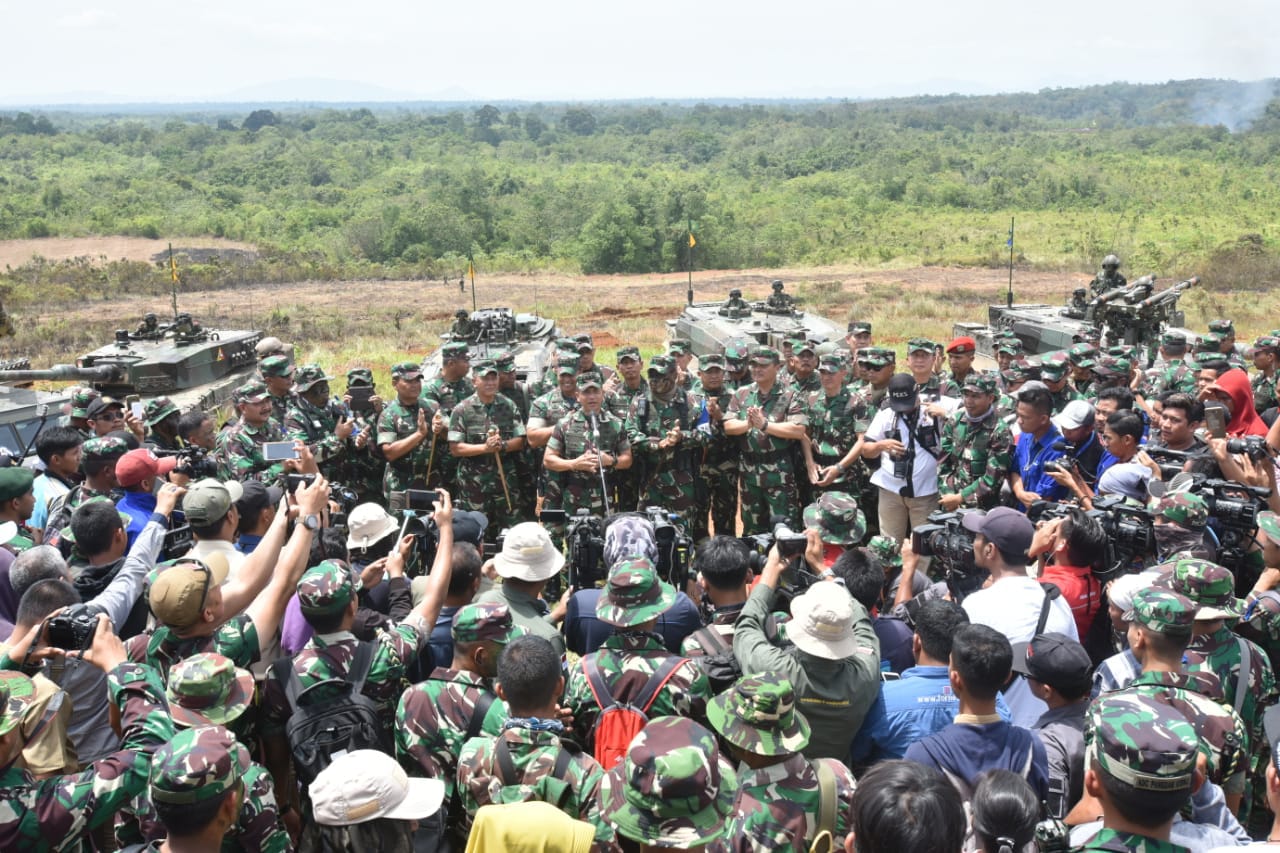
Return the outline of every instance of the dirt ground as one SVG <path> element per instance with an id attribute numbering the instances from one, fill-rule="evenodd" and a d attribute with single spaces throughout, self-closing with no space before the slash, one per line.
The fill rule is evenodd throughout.
<path id="1" fill-rule="evenodd" d="M 182 238 L 178 241 L 156 240 L 137 237 L 114 236 L 86 238 L 47 238 L 0 241 L 0 266 L 18 267 L 27 263 L 36 255 L 49 260 L 66 260 L 78 257 L 87 257 L 95 259 L 149 261 L 154 254 L 166 251 L 170 242 L 186 247 L 252 250 L 252 245 L 212 237 L 198 238 Z"/>

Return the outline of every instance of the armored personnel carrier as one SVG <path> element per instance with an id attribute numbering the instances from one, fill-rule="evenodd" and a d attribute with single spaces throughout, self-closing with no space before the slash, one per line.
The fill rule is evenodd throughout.
<path id="1" fill-rule="evenodd" d="M 553 343 L 559 332 L 554 320 L 529 313 L 515 313 L 508 307 L 480 309 L 469 313 L 461 310 L 450 331 L 441 336 L 446 342 L 458 340 L 467 342 L 473 360 L 504 350 L 514 354 L 517 376 L 520 381 L 538 380 L 553 358 Z M 440 374 L 441 367 L 441 350 L 437 349 L 425 358 L 422 364 L 425 382 Z"/>
<path id="2" fill-rule="evenodd" d="M 730 291 L 728 300 L 712 302 L 689 302 L 679 317 L 667 321 L 669 338 L 688 338 L 695 356 L 723 352 L 726 344 L 731 340 L 749 339 L 757 344 L 780 347 L 782 340 L 797 332 L 803 333 L 808 339 L 821 342 L 843 338 L 843 330 L 835 323 L 819 315 L 800 310 L 794 298 L 783 292 L 779 282 L 774 282 L 774 292 L 768 299 L 750 302 L 744 300 L 739 290 Z"/>
<path id="3" fill-rule="evenodd" d="M 997 331 L 1008 329 L 1018 335 L 1028 356 L 1064 350 L 1094 334 L 1100 334 L 1108 344 L 1121 344 L 1138 347 L 1149 365 L 1154 356 L 1162 332 L 1172 329 L 1181 331 L 1193 342 L 1199 336 L 1185 329 L 1185 314 L 1176 307 L 1182 293 L 1201 282 L 1197 276 L 1156 291 L 1156 276 L 1148 275 L 1090 299 L 1085 288 L 1076 289 L 1066 306 L 1042 304 L 990 305 L 987 324 L 956 323 L 953 330 L 956 336 L 970 336 L 975 339 L 979 356 L 994 362 L 993 337 Z"/>

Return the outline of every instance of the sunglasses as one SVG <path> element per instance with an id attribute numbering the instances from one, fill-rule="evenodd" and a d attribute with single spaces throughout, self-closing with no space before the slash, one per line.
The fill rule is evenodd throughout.
<path id="1" fill-rule="evenodd" d="M 100 413 L 94 417 L 94 420 L 107 420 L 111 421 L 120 420 L 124 420 L 124 415 L 122 411 L 114 410 L 116 411 L 108 411 Z"/>
<path id="2" fill-rule="evenodd" d="M 212 576 L 212 571 L 206 564 L 199 560 L 192 558 L 186 558 L 174 564 L 175 568 L 181 566 L 200 570 L 203 574 L 203 584 L 199 606 L 199 610 L 203 611 L 206 603 L 211 584 Z"/>

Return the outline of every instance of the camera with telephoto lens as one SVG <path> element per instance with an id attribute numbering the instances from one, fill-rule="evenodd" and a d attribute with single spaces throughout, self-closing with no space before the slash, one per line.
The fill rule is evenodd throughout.
<path id="1" fill-rule="evenodd" d="M 645 508 L 645 514 L 654 527 L 658 557 L 656 567 L 659 577 L 665 579 L 679 590 L 684 588 L 687 579 L 693 542 L 680 523 L 681 518 L 679 514 L 669 512 L 659 507 L 650 506 Z"/>
<path id="2" fill-rule="evenodd" d="M 912 529 L 912 550 L 919 556 L 932 558 L 935 565 L 941 569 L 946 583 L 951 592 L 953 600 L 959 601 L 980 587 L 987 573 L 976 566 L 973 547 L 975 535 L 963 526 L 963 519 L 970 511 L 936 512 L 928 516 L 928 523 Z"/>
<path id="3" fill-rule="evenodd" d="M 1221 479 L 1208 479 L 1198 485 L 1195 490 L 1206 502 L 1210 524 L 1218 541 L 1215 562 L 1231 570 L 1236 580 L 1237 594 L 1243 596 L 1252 589 L 1259 576 L 1258 566 L 1250 564 L 1249 553 L 1255 547 L 1255 539 L 1258 530 L 1257 517 L 1259 510 L 1266 507 L 1267 489 Z"/>
<path id="4" fill-rule="evenodd" d="M 1226 449 L 1228 453 L 1247 456 L 1252 462 L 1260 462 L 1269 458 L 1270 450 L 1265 437 L 1256 435 L 1251 435 L 1243 437 L 1231 438 L 1227 440 Z"/>
<path id="5" fill-rule="evenodd" d="M 83 651 L 89 649 L 98 624 L 98 614 L 103 612 L 100 608 L 81 603 L 67 608 L 46 620 L 46 643 L 51 647 L 69 651 Z"/>
<path id="6" fill-rule="evenodd" d="M 158 457 L 172 456 L 178 458 L 173 471 L 187 476 L 193 480 L 207 478 L 218 478 L 218 467 L 215 461 L 208 456 L 209 451 L 205 448 L 197 446 L 189 446 L 183 448 L 170 450 L 164 449 L 157 449 L 152 452 Z"/>

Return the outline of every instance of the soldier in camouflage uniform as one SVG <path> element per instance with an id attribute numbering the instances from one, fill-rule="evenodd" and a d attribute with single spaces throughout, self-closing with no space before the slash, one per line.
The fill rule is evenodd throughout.
<path id="1" fill-rule="evenodd" d="M 468 830 L 477 810 L 483 805 L 541 800 L 552 803 L 572 817 L 589 822 L 595 827 L 595 850 L 604 850 L 615 841 L 614 829 L 600 815 L 599 794 L 604 775 L 599 763 L 562 737 L 565 728 L 558 718 L 557 700 L 564 684 L 560 657 L 547 639 L 526 635 L 510 642 L 499 659 L 497 691 L 508 702 L 510 715 L 498 737 L 474 737 L 464 745 L 458 758 L 457 781 L 465 811 L 463 832 Z M 505 771 L 498 756 L 504 752 L 511 766 Z"/>
<path id="2" fill-rule="evenodd" d="M 266 485 L 280 485 L 286 472 L 286 462 L 269 462 L 264 458 L 262 444 L 285 441 L 279 422 L 272 417 L 273 401 L 263 383 L 252 380 L 237 388 L 234 397 L 240 417 L 221 432 L 217 438 L 215 455 L 219 463 L 219 478 L 223 480 L 257 480 Z"/>
<path id="3" fill-rule="evenodd" d="M 633 699 L 641 692 L 651 677 L 672 655 L 665 649 L 661 635 L 654 633 L 658 618 L 675 603 L 676 593 L 673 587 L 659 578 L 655 567 L 647 558 L 639 557 L 621 561 L 612 568 L 596 607 L 597 618 L 614 627 L 615 631 L 598 650 L 578 660 L 570 669 L 562 705 L 572 712 L 574 729 L 588 749 L 594 745 L 594 728 L 602 710 L 589 683 L 585 668 L 592 666 L 598 670 L 616 703 Z M 671 714 L 702 720 L 711 694 L 707 677 L 693 661 L 683 660 L 656 695 L 647 712 L 648 717 Z"/>
<path id="4" fill-rule="evenodd" d="M 143 445 L 152 449 L 174 451 L 185 447 L 186 443 L 178 434 L 178 424 L 182 413 L 168 397 L 159 397 L 147 402 L 144 409 L 143 421 L 147 429 L 147 439 Z"/>
<path id="5" fill-rule="evenodd" d="M 481 734 L 497 738 L 508 716 L 506 703 L 493 692 L 492 679 L 497 675 L 497 661 L 506 645 L 527 632 L 513 624 L 509 607 L 496 603 L 472 603 L 456 611 L 451 628 L 454 650 L 453 662 L 440 662 L 424 682 L 408 687 L 401 696 L 396 713 L 395 737 L 396 755 L 408 774 L 442 780 L 446 787 L 449 827 L 460 836 L 463 823 L 460 796 L 455 800 L 458 757 L 466 741 Z"/>
<path id="6" fill-rule="evenodd" d="M 779 380 L 780 354 L 770 347 L 759 347 L 750 359 L 753 383 L 736 391 L 726 414 L 724 428 L 726 435 L 741 436 L 742 503 L 741 512 L 745 534 L 772 531 L 771 517 L 777 515 L 786 518 L 793 527 L 799 523 L 800 498 L 790 442 L 801 441 L 808 423 L 800 398 Z"/>
<path id="7" fill-rule="evenodd" d="M 340 403 L 330 397 L 329 379 L 319 364 L 308 364 L 297 368 L 294 377 L 294 402 L 289 408 L 283 423 L 286 438 L 307 444 L 325 477 L 331 480 L 346 480 L 343 476 L 349 440 L 355 426 Z"/>
<path id="8" fill-rule="evenodd" d="M 941 377 L 944 382 L 948 381 L 957 388 L 962 388 L 964 381 L 968 379 L 970 375 L 977 372 L 973 367 L 973 363 L 976 353 L 976 342 L 972 337 L 962 336 L 954 339 L 945 347 L 950 369 L 942 373 Z"/>
<path id="9" fill-rule="evenodd" d="M 808 395 L 804 402 L 808 428 L 802 444 L 807 466 L 807 479 L 812 488 L 810 492 L 812 496 L 831 490 L 848 491 L 849 477 L 842 461 L 857 448 L 859 457 L 857 422 L 853 396 L 845 383 L 847 363 L 842 353 L 822 355 L 819 366 L 821 389 Z"/>
<path id="10" fill-rule="evenodd" d="M 725 385 L 731 392 L 751 383 L 749 368 L 749 361 L 752 349 L 751 343 L 744 339 L 733 339 L 725 344 L 724 354 L 726 374 Z"/>
<path id="11" fill-rule="evenodd" d="M 1236 343 L 1236 335 L 1233 322 L 1229 319 L 1216 319 L 1209 322 L 1208 327 L 1210 333 L 1219 336 L 1219 351 L 1226 356 L 1231 367 L 1247 370 L 1244 354 Z"/>
<path id="12" fill-rule="evenodd" d="M 81 387 L 71 390 L 71 408 L 64 425 L 73 427 L 80 433 L 82 438 L 87 441 L 95 437 L 95 433 L 88 420 L 88 406 L 97 398 L 101 396 L 100 392 L 88 387 Z"/>
<path id="13" fill-rule="evenodd" d="M 625 427 L 636 466 L 640 467 L 640 506 L 656 506 L 681 515 L 695 525 L 697 507 L 705 505 L 705 500 L 699 500 L 698 490 L 705 488 L 699 478 L 703 452 L 710 439 L 709 433 L 695 429 L 701 407 L 692 395 L 678 384 L 677 364 L 671 357 L 658 355 L 651 359 L 648 370 L 649 392 L 635 401 Z"/>
<path id="14" fill-rule="evenodd" d="M 452 410 L 447 436 L 450 453 L 457 459 L 456 498 L 458 508 L 483 512 L 489 521 L 488 529 L 493 537 L 520 520 L 518 509 L 515 458 L 525 445 L 525 426 L 514 403 L 498 392 L 498 370 L 490 359 L 476 361 L 473 372 L 475 393 L 459 402 Z"/>
<path id="15" fill-rule="evenodd" d="M 850 320 L 847 325 L 847 333 L 844 339 L 846 346 L 850 353 L 856 355 L 859 350 L 874 346 L 874 341 L 872 335 L 872 324 L 867 321 Z"/>
<path id="16" fill-rule="evenodd" d="M 146 793 L 138 802 L 150 819 L 147 845 L 143 849 L 147 853 L 169 849 L 210 849 L 204 845 L 221 844 L 221 849 L 227 851 L 268 849 L 241 845 L 248 840 L 238 833 L 242 829 L 252 767 L 248 750 L 228 731 L 218 725 L 183 730 L 156 752 Z M 287 834 L 280 830 L 277 837 L 267 839 L 273 851 L 289 850 L 292 846 Z M 265 776 L 266 792 L 274 813 L 274 798 L 271 794 L 271 779 Z M 169 831 L 163 822 L 165 815 L 173 822 L 174 829 Z M 262 786 L 263 775 L 254 773 L 253 783 Z"/>
<path id="17" fill-rule="evenodd" d="M 262 360 L 259 365 L 259 371 L 272 405 L 272 417 L 282 425 L 287 417 L 288 409 L 296 403 L 296 395 L 293 386 L 294 368 L 289 357 L 284 355 L 272 355 Z"/>
<path id="18" fill-rule="evenodd" d="M 493 352 L 493 361 L 499 375 L 499 393 L 515 404 L 521 423 L 527 424 L 533 399 L 526 383 L 519 381 L 514 356 L 509 350 L 500 349 Z M 525 441 L 526 445 L 520 452 L 510 455 L 514 475 L 509 479 L 513 500 L 516 504 L 516 510 L 520 517 L 531 517 L 534 505 L 536 473 L 534 467 L 534 452 Z"/>
<path id="19" fill-rule="evenodd" d="M 852 806 L 856 783 L 848 767 L 836 759 L 822 758 L 809 762 L 800 753 L 809 742 L 809 724 L 796 709 L 793 685 L 783 676 L 775 673 L 744 677 L 730 689 L 712 699 L 707 708 L 710 725 L 728 745 L 730 756 L 739 762 L 738 789 L 726 837 L 734 840 L 732 850 L 765 852 L 783 849 L 808 849 L 820 829 L 819 819 L 827 819 L 836 849 L 852 827 Z M 835 784 L 835 800 L 831 815 L 821 815 L 819 767 L 824 767 Z"/>
<path id="20" fill-rule="evenodd" d="M 557 482 L 561 508 L 571 517 L 584 509 L 591 515 L 602 517 L 614 512 L 635 510 L 634 505 L 625 507 L 617 503 L 610 481 L 616 471 L 629 469 L 632 464 L 632 454 L 624 423 L 602 407 L 603 393 L 599 376 L 594 372 L 580 375 L 576 378 L 579 409 L 569 413 L 556 424 L 545 449 L 543 461 L 549 479 Z"/>
<path id="21" fill-rule="evenodd" d="M 553 432 L 554 428 L 565 416 L 578 409 L 576 375 L 578 361 L 577 357 L 561 357 L 554 370 L 556 387 L 537 397 L 531 405 L 530 415 L 526 428 L 526 439 L 529 446 L 535 450 L 535 470 L 539 472 L 538 483 L 538 493 L 544 505 L 550 507 L 560 506 L 561 500 L 559 482 L 546 477 L 542 461 L 543 451 Z"/>
<path id="22" fill-rule="evenodd" d="M 687 393 L 693 390 L 695 382 L 694 372 L 688 368 L 693 358 L 691 342 L 685 338 L 674 338 L 669 342 L 667 355 L 672 359 L 676 367 L 677 375 L 676 383 L 678 388 Z"/>
<path id="23" fill-rule="evenodd" d="M 714 734 L 692 720 L 675 717 L 653 717 L 631 743 L 623 760 L 607 773 L 601 797 L 602 810 L 619 835 L 639 844 L 640 849 L 716 850 L 719 841 L 732 839 L 727 826 L 738 787 L 731 765 L 721 755 Z"/>
<path id="24" fill-rule="evenodd" d="M 440 481 L 440 462 L 448 453 L 445 445 L 446 425 L 437 404 L 421 397 L 422 381 L 419 365 L 413 362 L 402 362 L 392 366 L 391 374 L 398 398 L 384 407 L 378 419 L 376 440 L 381 453 L 387 461 L 383 479 L 383 497 L 393 511 L 403 508 L 401 500 L 392 500 L 392 493 L 411 488 L 425 488 Z"/>
<path id="25" fill-rule="evenodd" d="M 384 400 L 374 392 L 370 397 L 371 412 L 352 412 L 353 429 L 352 436 L 347 446 L 346 463 L 341 480 L 355 490 L 362 503 L 381 495 L 386 463 L 379 448 L 376 435 L 378 418 L 384 407 Z M 347 392 L 343 399 L 343 405 L 350 407 L 351 399 L 350 392 L 351 388 L 364 387 L 376 390 L 371 370 L 362 366 L 347 371 Z"/>
<path id="26" fill-rule="evenodd" d="M 100 615 L 96 634 L 83 660 L 107 673 L 107 700 L 118 710 L 122 737 L 120 751 L 94 762 L 81 772 L 37 780 L 18 762 L 25 743 L 20 728 L 37 693 L 28 680 L 10 678 L 0 682 L 0 820 L 0 850 L 15 851 L 77 850 L 76 843 L 101 826 L 109 826 L 116 812 L 145 789 L 153 752 L 173 736 L 174 731 L 158 674 L 152 668 L 128 662 L 118 639 L 110 630 L 107 617 Z M 0 668 L 17 670 L 35 641 L 37 629 L 13 643 L 0 659 Z"/>
<path id="27" fill-rule="evenodd" d="M 605 408 L 619 420 L 625 424 L 635 399 L 647 395 L 649 387 L 644 375 L 644 366 L 638 347 L 625 346 L 618 349 L 616 356 L 617 371 L 612 379 L 605 382 Z M 617 505 L 620 510 L 635 510 L 639 503 L 638 470 L 633 466 L 624 471 L 614 471 L 612 483 L 617 495 Z"/>
<path id="28" fill-rule="evenodd" d="M 85 481 L 73 487 L 66 493 L 54 499 L 50 505 L 45 527 L 44 544 L 55 544 L 53 533 L 69 527 L 71 517 L 75 509 L 87 500 L 101 498 L 116 502 L 123 494 L 115 479 L 115 464 L 129 450 L 128 445 L 122 438 L 116 437 L 95 438 L 85 440 L 81 448 L 81 468 L 86 474 Z"/>
<path id="29" fill-rule="evenodd" d="M 994 342 L 995 354 L 998 373 L 1004 371 L 1014 362 L 1025 358 L 1025 351 L 1022 341 L 1011 332 Z"/>
<path id="30" fill-rule="evenodd" d="M 961 507 L 990 510 L 999 503 L 1001 489 L 1011 465 L 1013 446 L 1013 437 L 1008 425 L 1000 417 L 995 406 L 995 379 L 989 375 L 970 373 L 963 390 L 964 407 L 943 421 L 940 444 L 941 452 L 938 467 L 941 509 L 951 512 Z"/>
<path id="31" fill-rule="evenodd" d="M 1195 783 L 1197 740 L 1193 725 L 1171 707 L 1137 695 L 1114 693 L 1099 697 L 1089 708 L 1086 725 L 1092 732 L 1093 744 L 1086 757 L 1085 787 L 1101 803 L 1104 827 L 1082 846 L 1071 848 L 1075 851 L 1108 851 L 1112 853 L 1185 853 L 1188 849 L 1167 840 L 1176 811 L 1190 799 Z M 1104 780 L 1127 793 L 1125 815 L 1138 815 L 1146 834 L 1107 828 L 1107 817 L 1121 817 L 1104 784 Z"/>
<path id="32" fill-rule="evenodd" d="M 529 385 L 529 394 L 531 401 L 557 388 L 558 379 L 556 369 L 562 362 L 573 361 L 575 376 L 580 359 L 578 355 L 576 342 L 570 338 L 557 338 L 554 343 L 554 352 L 548 369 L 544 371 L 540 377 Z"/>
<path id="33" fill-rule="evenodd" d="M 470 354 L 466 341 L 450 341 L 441 348 L 441 367 L 439 375 L 422 386 L 421 399 L 425 402 L 434 404 L 447 425 L 452 412 L 462 401 L 474 393 L 474 386 L 470 376 Z M 441 483 L 452 483 L 457 475 L 458 459 L 447 452 L 437 456 L 436 465 L 440 467 Z"/>
<path id="34" fill-rule="evenodd" d="M 1253 390 L 1255 410 L 1259 415 L 1280 404 L 1280 393 L 1277 386 L 1277 367 L 1280 367 L 1280 337 L 1267 335 L 1259 338 L 1255 342 L 1253 350 L 1253 363 L 1257 373 L 1251 378 L 1251 385 Z"/>
<path id="35" fill-rule="evenodd" d="M 851 384 L 851 407 L 855 419 L 854 428 L 860 437 L 865 433 L 875 415 L 883 406 L 888 384 L 896 369 L 896 353 L 888 348 L 867 347 L 858 358 L 866 380 L 861 384 Z M 858 446 L 850 450 L 839 463 L 846 472 L 845 491 L 855 496 L 867 514 L 871 535 L 878 533 L 878 506 L 879 490 L 870 484 L 871 470 L 862 456 Z"/>
<path id="36" fill-rule="evenodd" d="M 794 366 L 790 379 L 793 389 L 806 397 L 811 394 L 821 392 L 823 388 L 818 370 L 819 361 L 814 342 L 806 340 L 797 340 L 793 346 Z"/>
<path id="37" fill-rule="evenodd" d="M 1080 343 L 1072 346 L 1066 353 L 1071 366 L 1071 382 L 1076 391 L 1086 399 L 1092 396 L 1092 370 L 1098 355 L 1097 347 L 1087 343 Z"/>
<path id="38" fill-rule="evenodd" d="M 603 383 L 608 383 L 616 375 L 614 369 L 595 362 L 595 347 L 590 333 L 581 333 L 574 336 L 577 351 L 579 355 L 578 374 L 593 372 L 600 374 Z"/>
<path id="39" fill-rule="evenodd" d="M 700 359 L 698 384 L 691 400 L 700 412 L 699 420 L 703 419 L 701 412 L 705 410 L 705 427 L 709 434 L 699 477 L 706 486 L 698 492 L 703 501 L 696 510 L 691 529 L 694 542 L 708 534 L 706 519 L 709 515 L 716 534 L 734 535 L 738 503 L 741 451 L 738 440 L 725 435 L 723 428 L 724 417 L 734 392 L 725 385 L 725 357 L 712 353 Z"/>
<path id="40" fill-rule="evenodd" d="M 1070 363 L 1065 352 L 1060 351 L 1042 356 L 1040 370 L 1040 379 L 1049 391 L 1052 402 L 1052 411 L 1054 415 L 1060 414 L 1069 402 L 1084 398 L 1069 384 Z"/>
<path id="41" fill-rule="evenodd" d="M 960 392 L 955 383 L 933 372 L 936 343 L 926 338 L 912 338 L 908 344 L 908 352 L 907 365 L 915 380 L 922 405 L 938 401 L 942 397 L 960 398 Z"/>

